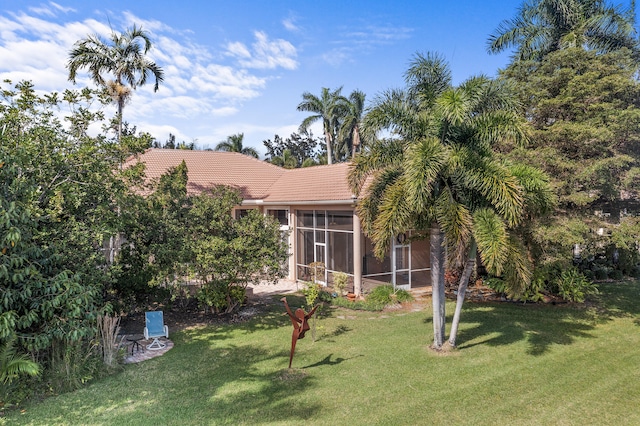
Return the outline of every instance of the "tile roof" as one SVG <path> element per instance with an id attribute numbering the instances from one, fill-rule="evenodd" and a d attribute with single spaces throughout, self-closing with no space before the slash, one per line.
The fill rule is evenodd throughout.
<path id="1" fill-rule="evenodd" d="M 282 203 L 310 201 L 351 201 L 351 193 L 347 183 L 348 163 L 288 170 L 248 156 L 232 152 L 159 149 L 148 149 L 144 153 L 130 158 L 125 162 L 124 168 L 140 162 L 145 163 L 147 179 L 156 179 L 173 167 L 178 166 L 184 159 L 188 170 L 188 180 L 187 189 L 190 194 L 197 194 L 217 184 L 227 185 L 239 189 L 244 200 L 262 200 L 268 203 Z"/>
<path id="2" fill-rule="evenodd" d="M 287 170 L 269 189 L 264 197 L 264 201 L 269 203 L 276 202 L 329 201 L 351 200 L 352 194 L 347 183 L 347 176 L 349 168 L 349 163 L 337 163 L 339 164 L 317 166 Z"/>

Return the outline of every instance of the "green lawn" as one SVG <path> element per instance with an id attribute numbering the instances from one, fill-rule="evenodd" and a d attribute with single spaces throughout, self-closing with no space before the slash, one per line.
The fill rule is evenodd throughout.
<path id="1" fill-rule="evenodd" d="M 73 393 L 57 396 L 27 407 L 24 413 L 11 412 L 4 421 L 8 424 L 138 425 L 275 424 L 346 425 L 485 424 L 640 425 L 640 282 L 601 284 L 602 296 L 596 308 L 502 304 L 467 304 L 462 319 L 459 350 L 443 356 L 427 349 L 433 334 L 429 311 L 376 313 L 333 310 L 319 322 L 318 339 L 314 344 L 310 334 L 299 342 L 292 371 L 287 371 L 291 326 L 278 301 L 271 313 L 241 325 L 198 328 L 171 334 L 176 346 L 162 357 L 125 367 L 124 371 Z M 302 298 L 289 300 L 294 307 L 302 303 Z"/>

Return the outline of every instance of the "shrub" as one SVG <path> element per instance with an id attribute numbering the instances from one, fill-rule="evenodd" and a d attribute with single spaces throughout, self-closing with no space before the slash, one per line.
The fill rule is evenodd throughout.
<path id="1" fill-rule="evenodd" d="M 623 271 L 622 271 L 618 269 L 613 269 L 615 270 L 612 270 L 610 275 L 608 277 L 614 280 L 621 280 L 623 277 Z"/>
<path id="2" fill-rule="evenodd" d="M 506 283 L 502 279 L 495 277 L 491 277 L 484 280 L 483 281 L 485 285 L 498 293 L 503 293 L 503 294 L 507 292 L 507 288 Z"/>
<path id="3" fill-rule="evenodd" d="M 196 296 L 202 307 L 210 308 L 211 312 L 218 314 L 223 313 L 230 313 L 238 306 L 244 302 L 245 296 L 245 286 L 239 285 L 229 284 L 223 281 L 214 281 L 204 284 L 197 293 Z"/>
<path id="4" fill-rule="evenodd" d="M 597 286 L 590 281 L 574 267 L 561 273 L 560 277 L 556 279 L 556 284 L 558 287 L 560 296 L 566 300 L 576 302 L 584 302 L 586 296 L 593 294 L 598 294 Z"/>
<path id="5" fill-rule="evenodd" d="M 331 275 L 333 275 L 333 286 L 336 291 L 338 296 L 343 296 L 348 282 L 348 275 L 344 272 L 335 272 Z"/>
<path id="6" fill-rule="evenodd" d="M 596 280 L 606 280 L 608 277 L 608 273 L 607 268 L 599 267 L 598 268 L 594 268 L 593 272 Z"/>
<path id="7" fill-rule="evenodd" d="M 520 296 L 520 300 L 524 302 L 528 301 L 535 302 L 541 302 L 544 298 L 544 291 L 546 288 L 546 283 L 544 279 L 540 278 L 534 278 L 531 282 L 527 288 L 523 292 Z"/>
<path id="8" fill-rule="evenodd" d="M 399 289 L 394 289 L 392 285 L 383 285 L 375 288 L 366 296 L 366 302 L 372 305 L 384 307 L 391 304 L 404 302 L 413 300 L 413 296 L 405 290 Z"/>

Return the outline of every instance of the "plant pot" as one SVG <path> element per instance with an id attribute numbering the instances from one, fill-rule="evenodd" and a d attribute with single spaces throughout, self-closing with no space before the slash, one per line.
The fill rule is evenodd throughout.
<path id="1" fill-rule="evenodd" d="M 347 293 L 347 299 L 350 301 L 355 301 L 356 297 L 356 294 L 352 293 Z"/>

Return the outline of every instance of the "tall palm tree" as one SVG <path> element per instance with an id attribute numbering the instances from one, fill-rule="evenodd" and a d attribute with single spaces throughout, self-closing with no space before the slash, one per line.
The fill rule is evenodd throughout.
<path id="1" fill-rule="evenodd" d="M 496 142 L 506 139 L 521 141 L 526 138 L 525 122 L 517 115 L 517 105 L 505 85 L 482 77 L 472 78 L 457 87 L 452 87 L 450 69 L 441 57 L 416 55 L 405 77 L 407 87 L 406 91 L 390 91 L 378 96 L 363 122 L 364 130 L 373 134 L 383 130 L 390 131 L 394 138 L 375 142 L 368 150 L 355 158 L 349 176 L 350 187 L 357 195 L 365 188 L 357 208 L 364 230 L 374 243 L 376 254 L 382 257 L 388 250 L 392 237 L 406 231 L 428 232 L 431 242 L 431 278 L 433 290 L 434 328 L 434 347 L 439 350 L 443 346 L 445 334 L 444 284 L 445 246 L 449 255 L 449 262 L 455 265 L 465 263 L 450 343 L 453 347 L 467 283 L 478 251 L 486 267 L 493 273 L 505 276 L 516 292 L 525 288 L 530 279 L 530 267 L 524 248 L 510 232 L 516 227 L 527 210 L 527 202 L 534 200 L 545 206 L 550 204 L 551 193 L 543 176 L 523 167 L 516 168 L 501 161 L 491 148 Z M 528 179 L 536 179 L 534 183 L 523 185 Z"/>
<path id="2" fill-rule="evenodd" d="M 76 42 L 69 55 L 67 66 L 69 73 L 68 79 L 75 84 L 78 70 L 86 68 L 94 82 L 107 90 L 117 106 L 118 120 L 118 142 L 122 136 L 122 113 L 125 105 L 131 95 L 131 91 L 145 84 L 149 78 L 155 78 L 154 91 L 159 90 L 159 84 L 164 78 L 164 71 L 146 56 L 153 46 L 148 33 L 136 25 L 122 33 L 112 32 L 110 39 L 106 41 L 95 35 L 90 35 L 86 38 Z"/>
<path id="3" fill-rule="evenodd" d="M 327 88 L 322 88 L 320 97 L 316 96 L 309 92 L 304 92 L 302 96 L 303 100 L 297 107 L 297 111 L 303 111 L 312 112 L 313 114 L 303 120 L 300 126 L 300 132 L 305 132 L 313 123 L 322 119 L 324 136 L 327 149 L 327 160 L 328 164 L 333 164 L 334 157 L 333 144 L 335 140 L 340 118 L 343 113 L 345 107 L 340 94 L 342 87 L 332 91 Z"/>
<path id="4" fill-rule="evenodd" d="M 519 60 L 539 60 L 549 53 L 561 49 L 571 47 L 582 47 L 602 52 L 610 52 L 625 47 L 637 51 L 638 42 L 635 36 L 635 0 L 631 1 L 631 8 L 625 11 L 619 6 L 612 6 L 601 0 L 525 0 L 515 18 L 503 21 L 488 41 L 488 50 L 492 53 L 498 53 L 512 47 L 516 48 L 515 58 Z"/>
<path id="5" fill-rule="evenodd" d="M 361 149 L 362 144 L 360 127 L 364 115 L 365 93 L 355 89 L 348 97 L 343 99 L 343 115 L 340 120 L 340 125 L 338 135 L 338 141 L 347 157 L 349 156 L 354 157 L 357 151 Z"/>
<path id="6" fill-rule="evenodd" d="M 251 147 L 244 147 L 243 142 L 244 134 L 242 133 L 232 135 L 228 136 L 226 140 L 219 142 L 216 146 L 214 150 L 217 151 L 231 152 L 235 152 L 251 156 L 255 158 L 259 158 L 257 151 Z"/>

